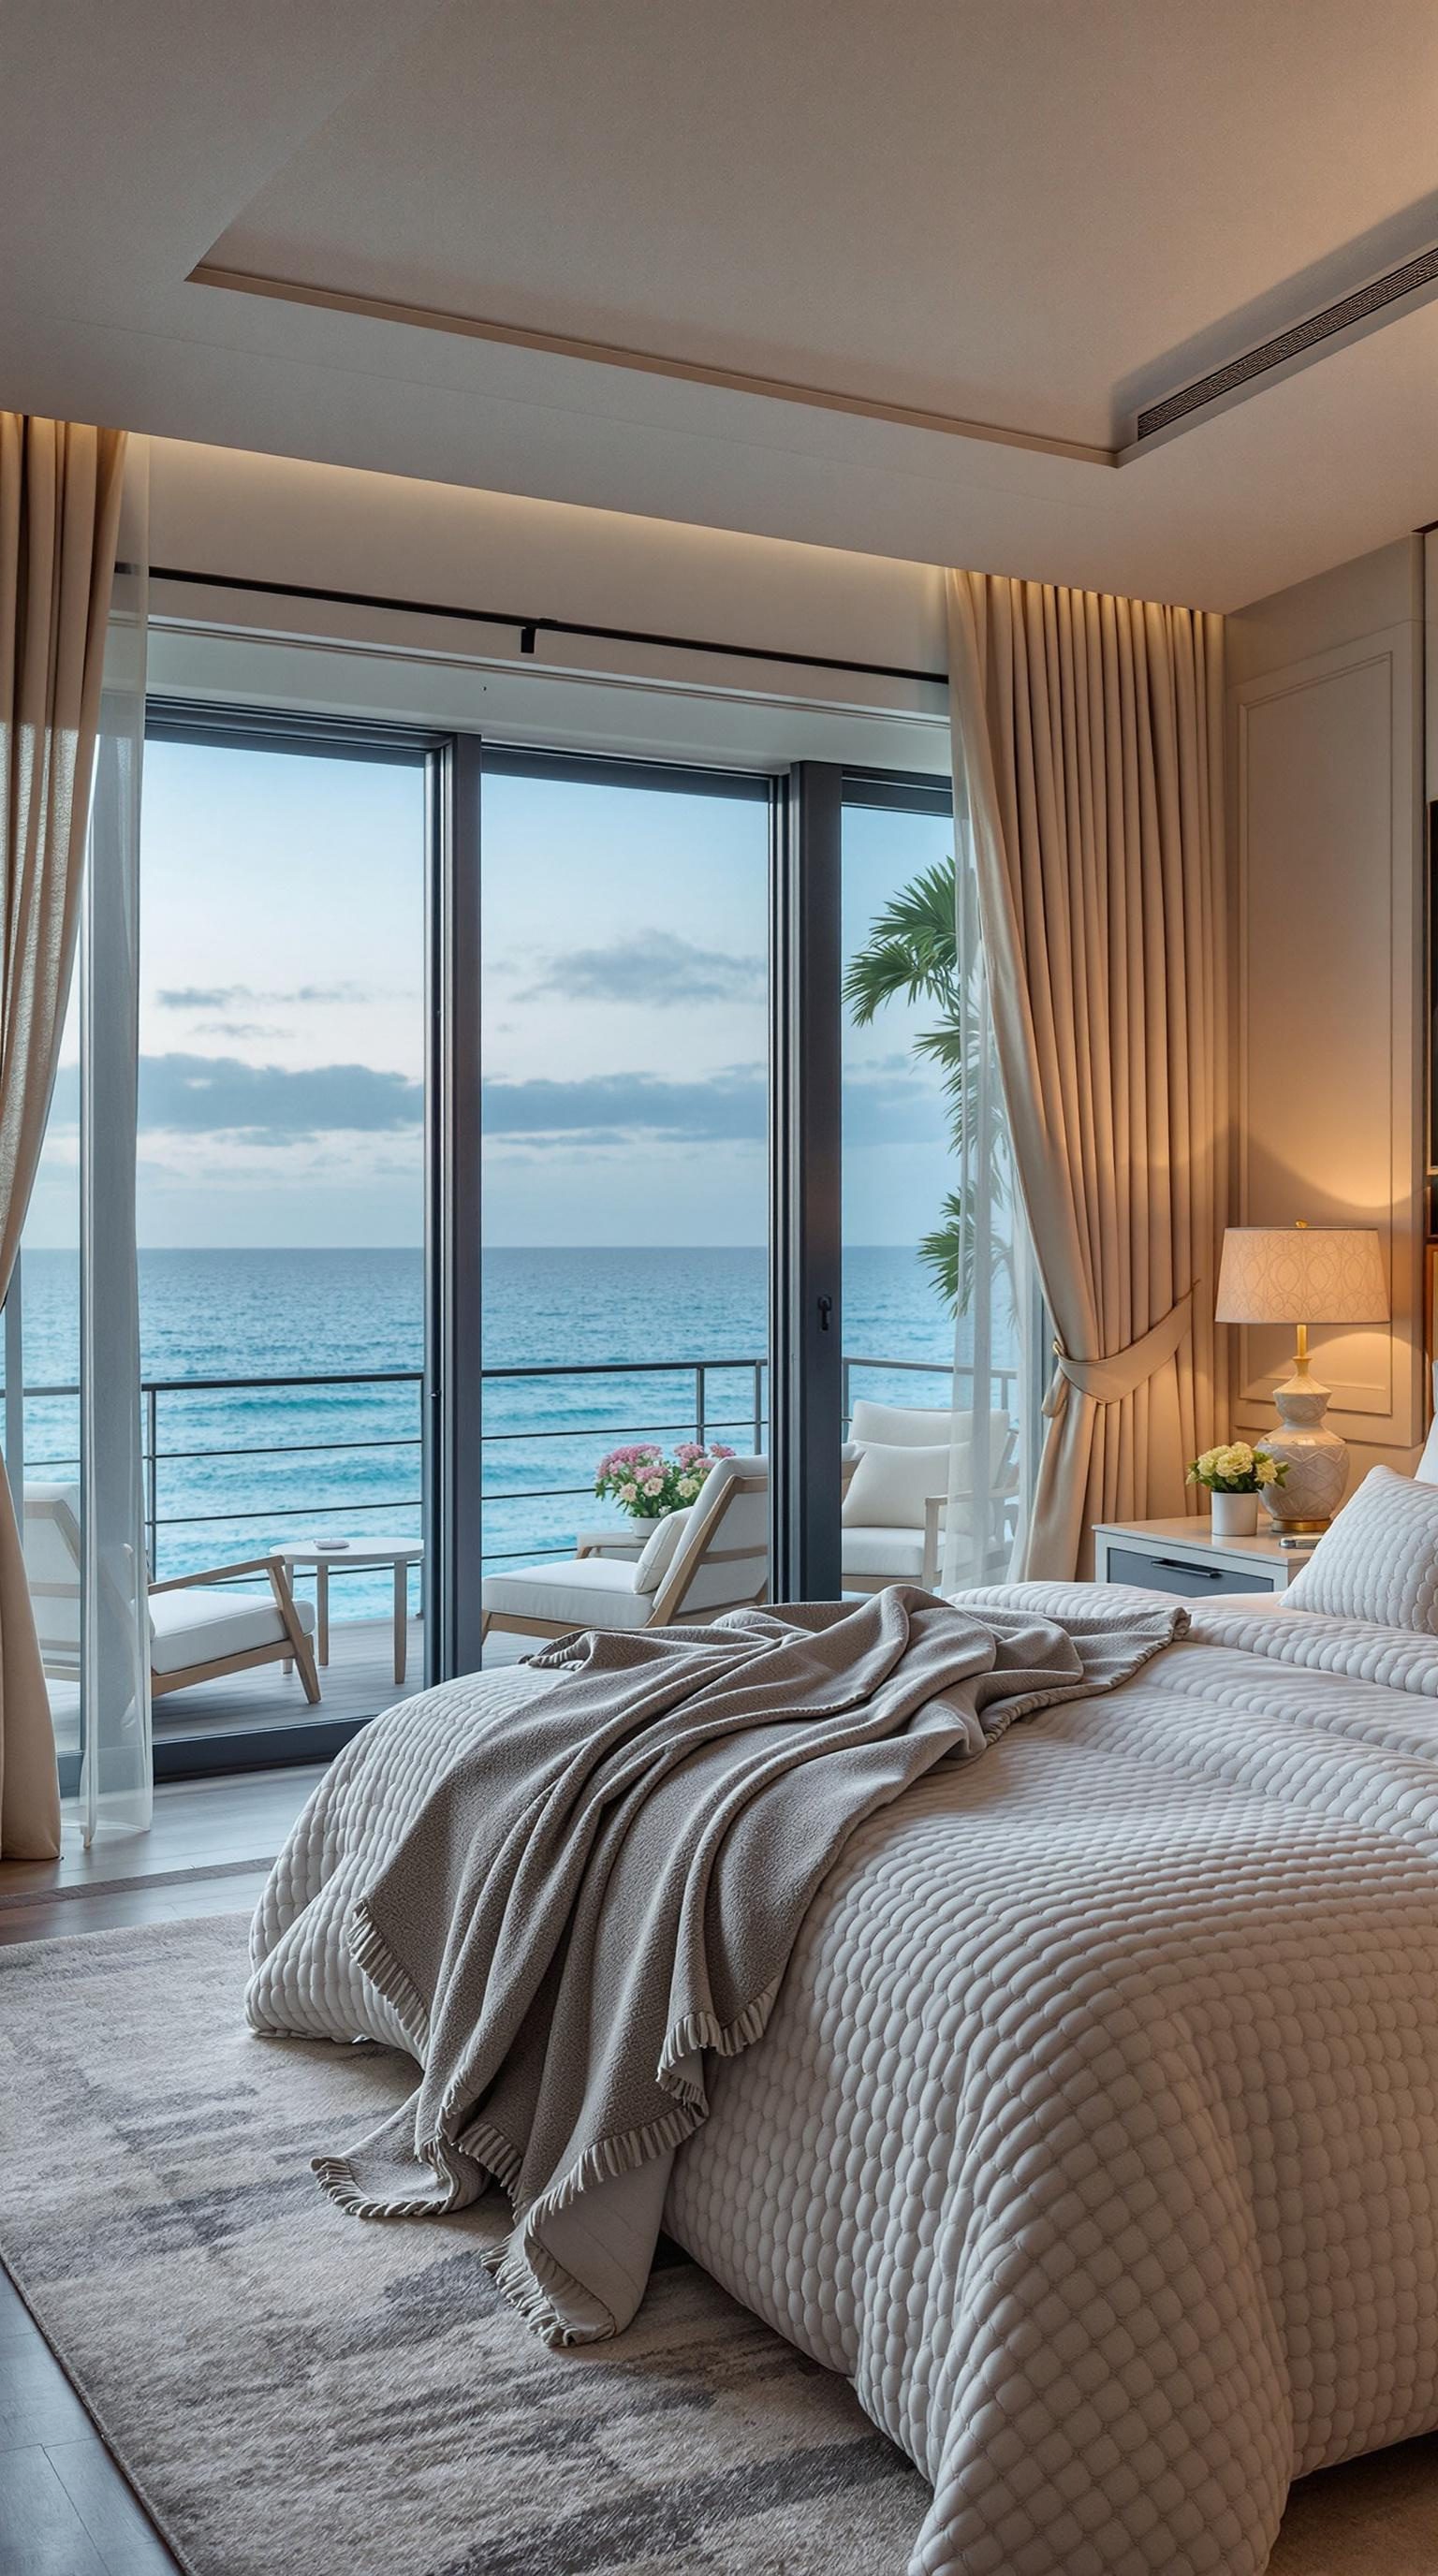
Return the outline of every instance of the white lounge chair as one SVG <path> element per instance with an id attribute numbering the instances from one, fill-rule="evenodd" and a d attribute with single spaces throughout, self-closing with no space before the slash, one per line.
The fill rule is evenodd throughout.
<path id="1" fill-rule="evenodd" d="M 853 1406 L 850 1438 L 843 1450 L 842 1581 L 846 1592 L 874 1593 L 895 1582 L 914 1582 L 937 1589 L 950 1479 L 950 1444 L 972 1445 L 973 1412 L 901 1407 L 861 1400 Z M 1018 1486 L 1017 1431 L 1006 1412 L 991 1413 L 988 1531 L 984 1549 L 984 1579 L 1001 1579 L 1007 1569 Z M 970 1531 L 973 1495 L 961 1494 L 958 1509 Z M 878 1453 L 861 1481 L 855 1479 L 866 1450 Z M 900 1453 L 916 1453 L 911 1464 Z"/>
<path id="2" fill-rule="evenodd" d="M 629 1630 L 711 1619 L 723 1611 L 765 1600 L 768 1586 L 768 1459 L 751 1457 L 720 1460 L 710 1471 L 698 1498 L 688 1509 L 665 1518 L 636 1561 L 593 1553 L 552 1565 L 528 1567 L 485 1578 L 482 1588 L 482 1639 L 491 1629 L 544 1638 L 584 1628 Z"/>
<path id="3" fill-rule="evenodd" d="M 152 1698 L 277 1659 L 296 1668 L 307 1700 L 314 1705 L 321 1697 L 311 1641 L 315 1618 L 311 1604 L 294 1598 L 282 1563 L 266 1555 L 148 1584 Z M 45 1673 L 54 1678 L 77 1679 L 80 1673 L 81 1539 L 79 1486 L 39 1484 L 24 1489 L 24 1555 Z M 268 1577 L 271 1597 L 229 1589 L 226 1578 L 259 1573 Z"/>

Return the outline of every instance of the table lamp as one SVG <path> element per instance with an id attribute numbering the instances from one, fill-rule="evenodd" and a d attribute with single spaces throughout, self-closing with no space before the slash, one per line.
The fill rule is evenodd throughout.
<path id="1" fill-rule="evenodd" d="M 1215 1311 L 1215 1321 L 1233 1323 L 1292 1323 L 1298 1328 L 1293 1376 L 1273 1390 L 1280 1423 L 1273 1434 L 1262 1434 L 1262 1446 L 1290 1468 L 1284 1484 L 1263 1489 L 1263 1500 L 1280 1534 L 1312 1533 L 1326 1528 L 1342 1499 L 1348 1476 L 1347 1444 L 1323 1422 L 1331 1391 L 1310 1375 L 1308 1326 L 1387 1322 L 1390 1306 L 1378 1235 L 1373 1229 L 1317 1229 L 1300 1221 L 1291 1227 L 1239 1227 L 1225 1231 Z"/>

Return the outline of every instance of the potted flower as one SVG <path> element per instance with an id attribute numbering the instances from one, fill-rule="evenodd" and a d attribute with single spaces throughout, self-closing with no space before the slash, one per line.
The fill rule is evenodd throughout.
<path id="1" fill-rule="evenodd" d="M 1214 1538 L 1253 1536 L 1257 1530 L 1258 1497 L 1261 1490 L 1285 1483 L 1289 1470 L 1289 1462 L 1276 1460 L 1267 1450 L 1240 1441 L 1211 1448 L 1189 1464 L 1186 1482 L 1203 1486 L 1211 1493 L 1211 1530 Z"/>
<path id="2" fill-rule="evenodd" d="M 652 1529 L 661 1520 L 695 1501 L 711 1468 L 720 1460 L 735 1455 L 733 1450 L 719 1443 L 707 1448 L 698 1442 L 681 1442 L 670 1458 L 655 1444 L 630 1444 L 609 1452 L 599 1463 L 594 1484 L 595 1495 L 612 1500 L 641 1529 Z"/>

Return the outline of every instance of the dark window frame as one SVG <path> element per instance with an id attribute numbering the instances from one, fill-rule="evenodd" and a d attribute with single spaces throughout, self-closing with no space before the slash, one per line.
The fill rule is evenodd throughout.
<path id="1" fill-rule="evenodd" d="M 769 1382 L 772 1599 L 835 1597 L 840 1589 L 840 1498 L 832 1468 L 841 1440 L 842 1277 L 840 908 L 843 807 L 952 814 L 950 782 L 920 774 L 799 761 L 784 774 L 491 741 L 473 732 L 154 696 L 147 706 L 146 739 L 423 767 L 427 779 L 426 1202 L 424 1530 L 427 1562 L 426 1682 L 479 1666 L 479 1563 L 482 1504 L 482 1205 L 479 1011 L 461 1003 L 479 990 L 482 794 L 484 776 L 530 776 L 767 804 L 770 824 L 770 995 Z M 367 1721 L 325 1720 L 322 1714 L 288 1726 L 157 1740 L 156 1779 L 324 1760 Z"/>

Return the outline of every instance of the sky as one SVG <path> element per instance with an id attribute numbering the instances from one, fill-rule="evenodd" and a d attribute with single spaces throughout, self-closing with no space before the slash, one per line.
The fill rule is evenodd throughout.
<path id="1" fill-rule="evenodd" d="M 154 742 L 146 747 L 143 826 L 138 1219 L 142 1246 L 417 1244 L 423 1239 L 424 789 L 418 770 L 327 758 Z M 493 1245 L 759 1244 L 765 1237 L 767 821 L 765 805 L 692 794 L 496 776 L 484 786 L 481 1009 L 486 1240 Z M 845 1240 L 908 1244 L 933 1224 L 948 1181 L 941 1101 L 908 1044 L 924 1017 L 898 1005 L 844 1041 Z M 949 824 L 855 809 L 844 820 L 845 954 L 893 891 L 952 848 Z M 26 1242 L 74 1244 L 76 1052 L 73 1017 Z"/>

